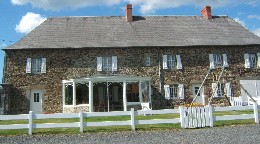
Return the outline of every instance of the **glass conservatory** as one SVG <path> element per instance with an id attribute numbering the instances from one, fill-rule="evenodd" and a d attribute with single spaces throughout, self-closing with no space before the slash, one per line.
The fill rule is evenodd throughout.
<path id="1" fill-rule="evenodd" d="M 139 106 L 143 103 L 151 103 L 151 78 L 147 77 L 130 76 L 121 75 L 117 76 L 100 76 L 86 77 L 77 79 L 63 80 L 62 82 L 63 86 L 62 90 L 63 102 L 63 112 L 66 113 L 79 112 L 77 111 L 81 110 L 88 112 L 98 112 L 121 111 L 127 111 L 129 107 Z"/>

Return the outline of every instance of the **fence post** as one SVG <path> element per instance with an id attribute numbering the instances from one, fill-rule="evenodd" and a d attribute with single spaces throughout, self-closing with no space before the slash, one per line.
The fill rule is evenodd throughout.
<path id="1" fill-rule="evenodd" d="M 83 124 L 84 123 L 83 116 L 83 112 L 84 111 L 80 110 L 79 115 L 80 123 L 79 121 L 80 132 L 83 133 L 83 127 L 84 129 Z"/>
<path id="2" fill-rule="evenodd" d="M 213 127 L 214 118 L 213 115 L 213 109 L 212 105 L 209 104 L 208 106 L 209 110 L 209 121 L 210 127 Z"/>
<path id="3" fill-rule="evenodd" d="M 131 117 L 131 127 L 134 132 L 135 130 L 135 113 L 134 108 L 131 108 L 131 113 L 130 111 Z"/>
<path id="4" fill-rule="evenodd" d="M 185 115 L 183 114 L 185 114 L 184 110 L 184 106 L 179 106 L 180 118 L 181 127 L 184 128 L 184 121 Z"/>
<path id="5" fill-rule="evenodd" d="M 258 109 L 258 105 L 255 101 L 253 104 L 254 111 L 255 123 L 259 123 L 259 118 Z"/>
<path id="6" fill-rule="evenodd" d="M 33 119 L 33 111 L 29 111 L 29 115 L 28 116 L 29 120 L 28 129 L 28 134 L 31 135 L 32 135 L 32 131 Z"/>

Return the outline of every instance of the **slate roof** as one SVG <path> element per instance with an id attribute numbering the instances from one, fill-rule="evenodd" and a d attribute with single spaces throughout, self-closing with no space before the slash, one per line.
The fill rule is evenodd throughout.
<path id="1" fill-rule="evenodd" d="M 227 16 L 214 16 L 212 20 L 209 20 L 200 16 L 134 16 L 133 22 L 126 22 L 125 17 L 121 16 L 112 16 L 110 17 L 57 17 L 49 18 L 19 41 L 15 44 L 7 48 L 10 49 L 20 49 L 43 48 L 77 48 L 100 47 L 128 47 L 151 46 L 195 46 L 218 45 L 260 45 L 260 38 Z"/>

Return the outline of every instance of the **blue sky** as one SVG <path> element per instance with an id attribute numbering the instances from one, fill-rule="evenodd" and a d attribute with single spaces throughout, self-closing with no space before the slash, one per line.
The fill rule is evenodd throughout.
<path id="1" fill-rule="evenodd" d="M 124 16 L 125 12 L 124 10 L 127 3 L 133 4 L 133 15 L 188 15 L 188 16 L 192 15 L 199 16 L 201 10 L 204 6 L 209 5 L 212 7 L 212 15 L 226 15 L 232 18 L 260 37 L 260 0 L 0 0 L 0 49 L 5 48 L 15 43 L 37 26 L 47 18 L 49 17 L 64 16 Z M 0 81 L 2 78 L 2 71 L 4 62 L 4 52 L 0 50 Z"/>

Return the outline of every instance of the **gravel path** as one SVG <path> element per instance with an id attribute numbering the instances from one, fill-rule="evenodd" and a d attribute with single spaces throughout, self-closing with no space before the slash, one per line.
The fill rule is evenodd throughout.
<path id="1" fill-rule="evenodd" d="M 62 144 L 65 143 L 74 143 L 72 144 L 81 143 L 102 144 L 106 143 L 121 144 L 144 144 L 148 143 L 150 144 L 155 143 L 159 144 L 176 143 L 180 144 L 181 143 L 185 144 L 194 143 L 217 143 L 221 144 L 225 143 L 232 144 L 260 144 L 260 125 L 248 125 L 246 126 L 239 126 L 219 127 L 215 128 L 193 129 L 182 129 L 178 131 L 174 130 L 162 131 L 148 131 L 126 132 L 102 133 L 89 134 L 63 135 L 39 135 L 29 136 L 25 135 L 21 136 L 0 137 L 0 144 L 12 144 L 43 143 L 55 144 L 56 143 Z"/>

